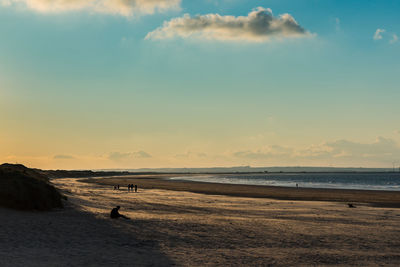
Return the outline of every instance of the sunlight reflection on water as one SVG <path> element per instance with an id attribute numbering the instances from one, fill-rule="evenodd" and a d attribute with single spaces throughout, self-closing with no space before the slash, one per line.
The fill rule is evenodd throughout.
<path id="1" fill-rule="evenodd" d="M 364 190 L 383 190 L 400 191 L 400 173 L 281 173 L 261 174 L 220 174 L 196 176 L 184 176 L 170 178 L 176 180 L 186 180 L 202 182 L 222 183 L 233 184 L 264 185 L 273 186 L 296 187 L 297 183 L 299 187 L 316 188 L 359 189 Z"/>

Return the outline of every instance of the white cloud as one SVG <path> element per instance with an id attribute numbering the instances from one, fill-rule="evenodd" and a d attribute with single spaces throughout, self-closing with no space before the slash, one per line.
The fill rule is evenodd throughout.
<path id="1" fill-rule="evenodd" d="M 382 33 L 383 33 L 387 30 L 383 29 L 379 29 L 379 27 L 375 32 L 374 36 L 373 37 L 374 40 L 380 40 L 384 37 L 382 37 Z"/>
<path id="2" fill-rule="evenodd" d="M 335 18 L 336 31 L 340 31 L 341 30 L 340 19 L 339 18 Z"/>
<path id="3" fill-rule="evenodd" d="M 187 13 L 183 17 L 175 18 L 169 21 L 165 21 L 163 25 L 155 30 L 147 34 L 146 39 L 164 39 L 177 37 L 186 38 L 197 38 L 213 40 L 228 41 L 237 41 L 260 42 L 268 41 L 272 38 L 278 39 L 300 37 L 313 36 L 298 24 L 290 14 L 283 14 L 277 17 L 273 16 L 271 9 L 267 9 L 258 7 L 246 16 L 222 16 L 218 14 L 209 14 L 192 17 Z"/>
<path id="4" fill-rule="evenodd" d="M 6 6 L 17 5 L 21 5 L 38 12 L 45 13 L 56 13 L 80 10 L 85 10 L 91 12 L 98 13 L 117 14 L 115 15 L 130 16 L 144 14 L 152 14 L 156 12 L 160 12 L 171 9 L 179 9 L 181 0 L 1 0 L 2 5 Z"/>
<path id="5" fill-rule="evenodd" d="M 56 155 L 52 158 L 57 159 L 62 159 L 60 160 L 67 159 L 74 159 L 76 158 L 70 155 L 66 155 L 60 154 L 58 155 Z"/>
<path id="6" fill-rule="evenodd" d="M 177 154 L 176 153 L 175 158 L 202 158 L 207 157 L 207 154 L 202 152 L 197 152 L 187 151 L 187 152 L 179 154 Z"/>
<path id="7" fill-rule="evenodd" d="M 393 33 L 392 38 L 390 41 L 390 44 L 394 44 L 395 43 L 398 41 L 398 37 L 395 33 L 394 35 Z"/>

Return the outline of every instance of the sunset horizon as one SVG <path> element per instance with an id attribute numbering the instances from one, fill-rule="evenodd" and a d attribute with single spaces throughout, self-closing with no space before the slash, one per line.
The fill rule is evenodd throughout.
<path id="1" fill-rule="evenodd" d="M 0 221 L 0 266 L 157 266 L 217 266 L 400 266 L 400 82 L 400 0 L 245 0 L 0 0 Z"/>
<path id="2" fill-rule="evenodd" d="M 395 122 L 400 112 L 397 74 L 400 68 L 398 36 L 400 32 L 397 13 L 400 7 L 398 2 L 369 1 L 361 5 L 357 1 L 346 4 L 332 1 L 309 4 L 305 1 L 250 1 L 243 3 L 232 1 L 193 3 L 177 0 L 160 0 L 148 2 L 98 1 L 84 1 L 2 0 L 0 7 L 2 41 L 0 45 L 0 120 L 2 127 L 0 134 L 0 162 L 18 162 L 32 167 L 51 169 L 151 168 L 172 167 L 261 166 L 319 166 L 388 168 L 400 164 L 400 128 Z"/>

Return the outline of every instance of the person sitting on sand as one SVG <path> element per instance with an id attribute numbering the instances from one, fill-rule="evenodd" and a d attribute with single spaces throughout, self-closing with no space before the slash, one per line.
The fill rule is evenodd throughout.
<path id="1" fill-rule="evenodd" d="M 126 219 L 130 219 L 129 218 L 119 213 L 120 206 L 116 206 L 118 207 L 112 209 L 110 216 L 111 218 L 116 219 L 120 217 L 122 217 Z"/>

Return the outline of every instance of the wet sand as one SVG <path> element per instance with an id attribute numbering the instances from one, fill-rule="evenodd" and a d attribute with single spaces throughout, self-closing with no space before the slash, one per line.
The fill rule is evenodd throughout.
<path id="1" fill-rule="evenodd" d="M 141 175 L 107 178 L 95 178 L 84 180 L 87 182 L 97 183 L 111 186 L 119 184 L 125 189 L 128 184 L 137 184 L 140 188 L 149 189 L 159 189 L 179 191 L 185 191 L 206 194 L 258 198 L 268 198 L 284 200 L 321 201 L 331 201 L 349 203 L 365 204 L 383 207 L 393 207 L 400 208 L 400 191 L 394 191 L 355 190 L 333 189 L 303 188 L 297 188 L 273 186 L 246 185 L 234 184 L 208 183 L 167 179 L 172 177 L 187 176 L 189 174 L 161 174 L 157 175 Z"/>
<path id="2" fill-rule="evenodd" d="M 126 189 L 114 190 L 108 185 L 80 182 L 76 179 L 59 179 L 52 182 L 69 197 L 67 209 L 43 213 L 22 212 L 0 209 L 2 224 L 0 230 L 0 266 L 7 266 L 173 266 L 311 266 L 315 265 L 368 266 L 384 265 L 389 266 L 400 266 L 400 209 L 357 205 L 353 209 L 341 202 L 276 200 L 265 198 L 239 197 L 195 193 L 191 192 L 139 187 L 138 193 L 130 192 Z M 109 212 L 116 204 L 121 206 L 121 212 L 132 220 L 109 220 Z"/>

